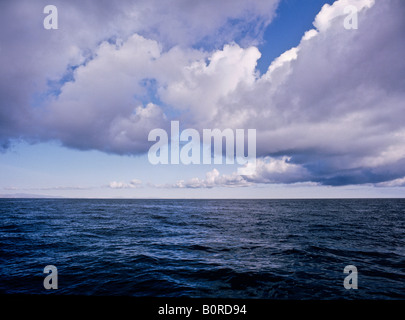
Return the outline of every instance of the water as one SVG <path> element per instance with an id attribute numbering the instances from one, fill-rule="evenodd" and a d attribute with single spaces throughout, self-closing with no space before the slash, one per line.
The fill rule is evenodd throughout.
<path id="1" fill-rule="evenodd" d="M 0 199 L 0 293 L 7 294 L 17 293 L 77 295 L 109 295 L 147 297 L 250 298 L 275 299 L 405 299 L 405 199 L 301 200 L 142 200 Z M 58 269 L 59 281 L 57 290 L 46 291 L 43 286 L 43 267 L 54 264 Z M 358 290 L 345 290 L 343 268 L 348 265 L 355 265 L 358 270 Z"/>

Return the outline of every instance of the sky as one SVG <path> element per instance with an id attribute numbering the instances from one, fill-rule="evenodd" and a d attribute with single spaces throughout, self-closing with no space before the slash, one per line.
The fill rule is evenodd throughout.
<path id="1" fill-rule="evenodd" d="M 405 43 L 405 2 L 401 0 L 308 0 L 220 0 L 191 1 L 125 0 L 119 2 L 87 0 L 79 1 L 6 0 L 0 2 L 0 197 L 139 198 L 349 198 L 404 197 L 405 177 Z M 147 138 L 153 129 L 163 129 L 170 135 L 171 121 L 180 121 L 180 131 L 191 128 L 201 135 L 205 129 L 256 130 L 256 170 L 247 174 L 237 170 L 249 166 L 245 164 L 209 164 L 151 164 L 148 153 L 155 142 Z M 57 8 L 57 29 L 43 28 L 49 13 L 44 13 L 44 7 L 51 4 Z M 246 139 L 243 145 L 247 151 L 249 143 Z"/>

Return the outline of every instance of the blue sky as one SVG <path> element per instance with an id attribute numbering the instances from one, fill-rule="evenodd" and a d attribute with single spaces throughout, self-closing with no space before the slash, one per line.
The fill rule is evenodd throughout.
<path id="1" fill-rule="evenodd" d="M 292 0 L 247 2 L 242 0 L 232 3 L 209 2 L 185 8 L 179 0 L 166 8 L 153 1 L 124 1 L 121 8 L 110 4 L 95 11 L 95 0 L 82 5 L 77 0 L 67 4 L 56 0 L 60 22 L 58 30 L 44 30 L 40 23 L 45 16 L 42 12 L 44 1 L 8 3 L 3 13 L 1 37 L 2 64 L 6 67 L 1 78 L 0 133 L 0 196 L 39 195 L 64 197 L 155 198 L 287 198 L 402 197 L 405 183 L 405 150 L 403 73 L 405 69 L 400 53 L 405 46 L 401 31 L 404 20 L 400 13 L 404 3 L 393 0 L 388 4 L 376 4 L 373 0 L 305 1 Z M 205 128 L 257 129 L 258 167 L 255 176 L 237 176 L 238 165 L 151 165 L 146 154 L 151 144 L 146 140 L 150 129 L 169 128 L 171 120 L 180 120 L 182 128 L 194 128 L 199 131 Z M 348 31 L 343 27 L 344 7 L 355 4 L 358 9 L 358 29 Z M 18 27 L 5 28 L 12 18 L 22 20 Z M 390 21 L 378 28 L 375 21 Z M 92 19 L 84 19 L 90 12 Z"/>
<path id="2" fill-rule="evenodd" d="M 305 32 L 313 28 L 314 17 L 318 14 L 324 4 L 333 4 L 333 0 L 325 1 L 316 0 L 312 1 L 287 0 L 285 1 L 281 1 L 276 11 L 276 15 L 273 21 L 266 29 L 264 33 L 264 39 L 263 44 L 259 46 L 260 51 L 262 55 L 258 62 L 258 68 L 262 73 L 266 72 L 268 67 L 272 61 L 286 51 L 293 47 L 297 46 Z"/>

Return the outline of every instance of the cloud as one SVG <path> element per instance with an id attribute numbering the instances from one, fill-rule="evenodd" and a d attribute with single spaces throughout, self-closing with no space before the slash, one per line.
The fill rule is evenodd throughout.
<path id="1" fill-rule="evenodd" d="M 290 162 L 292 158 L 285 156 L 280 158 L 276 158 L 266 157 L 262 159 L 257 159 L 256 164 L 255 173 L 251 175 L 243 176 L 246 181 L 257 183 L 284 183 L 284 184 L 310 181 L 308 180 L 312 177 L 306 168 L 296 164 Z M 252 164 L 248 164 L 245 166 L 252 166 Z"/>
<path id="2" fill-rule="evenodd" d="M 194 102 L 188 100 L 189 110 L 198 109 L 197 118 L 216 116 L 211 122 L 211 127 L 252 128 L 257 129 L 258 171 L 256 176 L 247 177 L 246 181 L 262 183 L 292 183 L 309 181 L 325 185 L 378 184 L 402 178 L 405 174 L 405 94 L 404 87 L 405 61 L 402 57 L 405 47 L 405 39 L 401 36 L 405 26 L 405 3 L 393 0 L 385 2 L 340 0 L 329 6 L 324 6 L 313 22 L 316 28 L 305 33 L 298 46 L 287 51 L 272 62 L 266 74 L 259 76 L 253 72 L 248 76 L 240 77 L 249 79 L 248 83 L 241 81 L 236 89 L 217 96 L 201 97 Z M 346 16 L 344 6 L 355 3 L 359 10 L 359 28 L 355 30 L 345 30 L 343 23 Z M 204 88 L 204 82 L 193 76 L 185 78 L 189 85 L 182 87 Z M 246 70 L 255 70 L 256 57 L 244 61 Z M 206 104 L 215 106 L 214 110 L 200 107 Z M 242 49 L 241 57 L 252 49 Z M 375 21 L 384 21 L 383 26 Z M 197 75 L 204 74 L 198 70 Z"/>
<path id="3" fill-rule="evenodd" d="M 187 181 L 181 180 L 172 185 L 167 185 L 163 187 L 176 188 L 203 188 L 226 187 L 246 187 L 252 184 L 247 181 L 241 176 L 234 173 L 231 175 L 221 175 L 217 169 L 213 169 L 213 170 L 206 173 L 205 179 L 193 178 Z"/>
<path id="4" fill-rule="evenodd" d="M 389 181 L 387 181 L 376 184 L 379 187 L 404 187 L 405 185 L 405 177 L 403 177 L 401 178 L 396 179 Z"/>
<path id="5" fill-rule="evenodd" d="M 95 57 L 86 63 L 77 67 L 72 74 L 72 80 L 61 85 L 59 94 L 47 100 L 39 122 L 46 131 L 42 132 L 43 138 L 60 140 L 67 146 L 80 149 L 94 149 L 121 154 L 135 154 L 147 151 L 149 144 L 147 137 L 151 129 L 158 128 L 167 128 L 167 123 L 164 111 L 159 105 L 152 103 L 154 87 L 158 78 L 161 84 L 169 82 L 178 76 L 178 69 L 189 63 L 190 59 L 196 59 L 204 56 L 198 50 L 189 50 L 183 51 L 176 47 L 164 53 L 157 41 L 145 38 L 135 33 L 125 41 L 119 39 L 112 43 L 107 41 L 102 42 L 95 53 Z"/>
<path id="6" fill-rule="evenodd" d="M 237 38 L 244 43 L 256 43 L 273 17 L 279 0 L 257 0 L 253 1 L 235 0 L 216 1 L 210 0 L 193 3 L 182 0 L 173 0 L 163 3 L 157 0 L 123 0 L 118 4 L 105 0 L 98 1 L 88 0 L 82 1 L 74 0 L 68 1 L 56 0 L 51 3 L 58 8 L 59 20 L 59 29 L 50 31 L 43 28 L 43 8 L 49 3 L 44 0 L 35 1 L 22 0 L 1 2 L 0 19 L 1 23 L 0 34 L 0 62 L 2 66 L 0 77 L 0 149 L 9 147 L 10 139 L 23 139 L 33 141 L 59 139 L 68 146 L 83 148 L 93 148 L 120 153 L 128 149 L 124 146 L 102 148 L 90 138 L 89 146 L 77 146 L 70 133 L 78 129 L 75 125 L 69 125 L 69 121 L 60 123 L 63 132 L 54 132 L 59 125 L 57 116 L 71 111 L 80 123 L 82 114 L 91 114 L 95 108 L 94 104 L 89 105 L 90 110 L 73 102 L 82 99 L 95 103 L 105 100 L 104 105 L 111 101 L 107 98 L 120 98 L 117 102 L 108 104 L 111 111 L 116 110 L 116 116 L 130 117 L 127 110 L 128 100 L 139 92 L 139 77 L 124 76 L 121 71 L 127 67 L 133 70 L 141 68 L 144 61 L 142 53 L 135 50 L 125 50 L 128 46 L 122 48 L 128 56 L 117 53 L 121 50 L 110 50 L 104 41 L 114 42 L 118 39 L 132 43 L 131 37 L 137 33 L 149 39 L 150 46 L 157 43 L 166 50 L 176 46 L 181 46 L 185 48 L 204 43 L 213 49 Z M 49 95 L 58 96 L 61 90 L 65 97 L 67 88 L 62 89 L 66 81 L 76 80 L 74 72 L 79 66 L 83 67 L 77 71 L 85 73 L 83 66 L 89 66 L 88 78 L 81 74 L 80 84 L 85 83 L 88 90 L 85 96 L 77 94 L 76 100 L 60 101 L 59 105 L 65 103 L 66 111 L 60 111 L 52 118 L 54 122 L 51 128 L 41 121 L 46 112 L 39 108 Z M 93 131 L 79 128 L 83 133 L 94 134 L 106 121 L 99 120 L 103 115 L 105 108 L 93 118 L 96 127 Z M 120 55 L 122 65 L 115 65 L 115 68 L 108 68 L 109 58 L 113 60 L 115 54 Z M 135 142 L 131 152 L 136 153 L 145 149 Z M 145 59 L 152 58 L 157 49 L 149 47 L 152 55 L 146 54 Z M 98 64 L 90 62 L 98 55 L 103 55 Z M 160 66 L 156 64 L 156 69 L 149 77 L 158 72 Z M 113 90 L 118 92 L 114 95 L 110 95 Z M 107 64 L 101 68 L 101 61 Z M 131 79 L 133 87 L 129 90 Z M 94 83 L 93 91 L 89 86 Z M 154 101 L 145 101 L 145 105 Z"/>
<path id="7" fill-rule="evenodd" d="M 340 23 L 340 19 L 342 16 L 345 17 L 347 16 L 346 8 L 353 6 L 359 11 L 363 9 L 371 8 L 375 4 L 375 0 L 355 0 L 357 1 L 349 0 L 338 0 L 340 1 L 335 1 L 332 5 L 326 4 L 323 6 L 319 14 L 315 18 L 314 23 L 313 23 L 317 30 L 321 32 L 325 31 L 332 26 L 333 20 L 337 18 Z"/>
<path id="8" fill-rule="evenodd" d="M 314 19 L 314 28 L 304 33 L 301 42 L 275 59 L 263 76 L 255 68 L 261 54 L 255 45 L 273 16 L 278 1 L 202 1 L 197 4 L 176 0 L 165 5 L 154 1 L 123 1 L 117 6 L 108 1 L 55 1 L 60 13 L 60 29 L 53 32 L 42 29 L 42 10 L 46 2 L 19 1 L 1 3 L 1 54 L 2 72 L 0 76 L 0 146 L 7 149 L 10 139 L 20 138 L 30 141 L 59 140 L 66 146 L 83 150 L 94 149 L 116 154 L 140 154 L 148 150 L 147 133 L 154 128 L 167 128 L 171 119 L 180 120 L 182 125 L 201 130 L 205 128 L 255 128 L 257 132 L 258 174 L 250 177 L 224 176 L 212 172 L 205 179 L 181 182 L 180 187 L 209 187 L 217 185 L 239 185 L 253 183 L 292 183 L 310 181 L 327 185 L 362 184 L 366 183 L 383 184 L 405 177 L 405 79 L 405 61 L 402 56 L 405 51 L 405 5 L 403 1 L 339 0 L 332 5 L 325 5 Z M 343 25 L 346 5 L 355 5 L 359 10 L 359 26 L 357 30 L 346 30 Z M 115 187 L 130 187 L 127 183 L 115 182 Z"/>
<path id="9" fill-rule="evenodd" d="M 133 179 L 135 180 L 132 180 L 128 183 L 122 182 L 118 182 L 114 181 L 109 183 L 108 187 L 112 189 L 126 189 L 139 188 L 142 183 L 142 181 L 137 179 Z"/>
<path id="10" fill-rule="evenodd" d="M 223 49 L 214 52 L 205 60 L 198 60 L 189 65 L 178 68 L 182 75 L 181 79 L 169 83 L 159 91 L 162 100 L 177 109 L 190 112 L 192 115 L 191 124 L 200 128 L 209 126 L 215 119 L 221 107 L 222 99 L 226 97 L 232 97 L 240 87 L 253 85 L 256 79 L 256 64 L 261 55 L 259 51 L 256 47 L 249 47 L 245 49 L 236 44 L 225 45 Z"/>
<path id="11" fill-rule="evenodd" d="M 308 180 L 310 176 L 306 169 L 298 165 L 289 163 L 290 158 L 286 157 L 278 158 L 265 157 L 267 158 L 257 160 L 254 174 L 250 175 L 240 175 L 235 172 L 229 175 L 221 175 L 217 169 L 207 172 L 205 179 L 193 178 L 187 181 L 181 180 L 172 185 L 166 186 L 164 187 L 179 188 L 203 188 L 226 187 L 245 187 L 257 184 L 269 183 L 276 184 L 289 184 L 306 182 L 304 183 L 311 185 L 317 184 Z M 254 165 L 250 163 L 243 166 L 247 168 Z"/>
<path id="12" fill-rule="evenodd" d="M 224 0 L 220 1 L 212 0 L 208 0 L 196 2 L 192 2 L 181 0 L 172 0 L 163 4 L 158 0 L 140 1 L 133 7 L 131 14 L 141 26 L 140 31 L 149 37 L 173 44 L 191 44 L 198 43 L 211 44 L 221 44 L 232 41 L 236 39 L 244 38 L 245 42 L 257 42 L 261 37 L 266 27 L 271 21 L 274 16 L 279 0 L 255 0 L 251 1 L 239 0 Z"/>
<path id="13" fill-rule="evenodd" d="M 315 19 L 318 29 L 305 34 L 299 45 L 283 54 L 270 65 L 268 72 L 256 80 L 253 86 L 239 87 L 235 94 L 222 98 L 215 125 L 225 127 L 229 124 L 238 123 L 244 128 L 257 128 L 258 156 L 289 157 L 289 163 L 298 165 L 306 169 L 313 181 L 328 185 L 376 183 L 403 177 L 405 173 L 404 161 L 405 155 L 405 130 L 403 124 L 405 120 L 405 96 L 404 87 L 405 61 L 402 57 L 405 47 L 405 40 L 401 35 L 405 25 L 405 6 L 403 2 L 394 0 L 385 2 L 364 1 L 359 14 L 359 28 L 355 30 L 346 30 L 343 25 L 345 16 L 341 7 L 349 1 L 337 1 L 333 6 L 325 7 Z M 383 25 L 375 21 L 384 21 Z"/>

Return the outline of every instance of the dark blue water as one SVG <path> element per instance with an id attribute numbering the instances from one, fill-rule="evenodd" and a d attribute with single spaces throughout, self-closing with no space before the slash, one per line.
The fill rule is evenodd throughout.
<path id="1" fill-rule="evenodd" d="M 405 200 L 391 199 L 369 200 L 365 199 L 351 200 L 122 200 L 0 199 L 0 293 L 111 295 L 147 297 L 258 298 L 273 299 L 405 299 Z M 47 265 L 56 265 L 59 276 L 57 290 L 45 290 L 43 286 L 43 268 Z M 358 270 L 358 290 L 346 290 L 342 283 L 347 275 L 342 272 L 346 265 L 355 265 Z"/>

